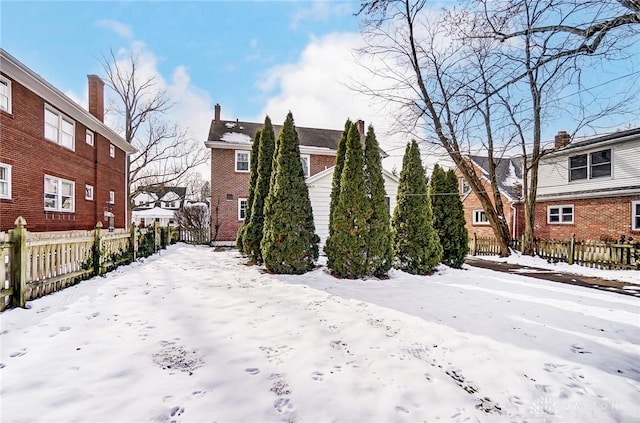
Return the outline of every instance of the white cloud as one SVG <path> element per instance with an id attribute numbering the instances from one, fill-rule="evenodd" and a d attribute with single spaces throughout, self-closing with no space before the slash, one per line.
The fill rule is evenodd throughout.
<path id="1" fill-rule="evenodd" d="M 132 29 L 130 26 L 115 20 L 100 20 L 96 22 L 97 26 L 109 29 L 116 33 L 120 36 L 127 39 L 134 39 L 134 34 Z"/>
<path id="2" fill-rule="evenodd" d="M 290 25 L 293 30 L 297 30 L 302 22 L 309 20 L 319 22 L 325 22 L 333 16 L 343 15 L 351 12 L 351 4 L 348 2 L 335 2 L 324 0 L 325 1 L 320 0 L 311 2 L 309 7 L 301 8 L 294 13 Z"/>
<path id="3" fill-rule="evenodd" d="M 378 140 L 382 147 L 391 157 L 385 160 L 384 165 L 390 170 L 394 165 L 400 170 L 406 143 L 411 140 L 412 135 L 399 129 L 395 118 L 399 112 L 398 106 L 386 103 L 350 88 L 359 79 L 376 88 L 389 88 L 391 83 L 387 80 L 375 79 L 361 67 L 367 63 L 358 64 L 353 52 L 365 43 L 359 33 L 332 33 L 319 38 L 312 39 L 296 62 L 280 65 L 269 69 L 256 86 L 267 95 L 273 92 L 260 114 L 251 119 L 260 123 L 268 113 L 274 123 L 281 124 L 290 110 L 292 112 L 297 126 L 336 129 L 342 129 L 346 119 L 356 120 L 363 119 L 366 125 L 373 124 Z M 428 161 L 430 167 L 442 157 L 427 153 L 430 157 Z M 365 61 L 373 59 L 361 58 Z"/>

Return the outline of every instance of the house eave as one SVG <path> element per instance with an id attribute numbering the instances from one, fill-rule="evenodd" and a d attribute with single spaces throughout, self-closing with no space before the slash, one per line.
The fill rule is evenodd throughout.
<path id="1" fill-rule="evenodd" d="M 583 144 L 578 143 L 573 145 L 571 143 L 562 148 L 545 154 L 544 157 L 559 157 L 567 155 L 572 155 L 575 153 L 583 151 L 596 149 L 607 146 L 634 140 L 640 140 L 639 134 L 632 134 L 626 136 L 605 140 L 598 142 L 594 142 Z"/>
<path id="2" fill-rule="evenodd" d="M 206 148 L 213 149 L 238 150 L 243 150 L 250 151 L 252 147 L 252 144 L 244 143 L 234 143 L 223 141 L 205 141 L 204 144 Z M 337 151 L 328 148 L 300 145 L 299 148 L 301 154 L 317 155 L 332 156 L 336 156 Z"/>
<path id="3" fill-rule="evenodd" d="M 536 202 L 551 201 L 561 200 L 578 199 L 605 198 L 603 197 L 625 197 L 640 194 L 640 186 L 635 186 L 631 187 L 624 187 L 605 190 L 594 190 L 575 192 L 554 194 L 542 195 L 538 194 L 536 198 Z"/>
<path id="4" fill-rule="evenodd" d="M 0 48 L 0 58 L 2 62 L 2 72 L 9 76 L 14 80 L 39 96 L 54 107 L 75 120 L 80 122 L 89 129 L 94 131 L 104 136 L 112 143 L 127 154 L 137 153 L 137 149 L 127 142 L 119 135 L 105 124 L 59 90 L 23 64 L 4 50 Z"/>

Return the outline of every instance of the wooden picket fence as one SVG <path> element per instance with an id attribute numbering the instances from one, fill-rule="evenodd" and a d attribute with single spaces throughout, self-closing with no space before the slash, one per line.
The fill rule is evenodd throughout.
<path id="1" fill-rule="evenodd" d="M 37 232 L 27 232 L 25 219 L 18 217 L 15 228 L 6 233 L 0 233 L 0 311 L 10 307 L 24 307 L 26 301 L 35 299 L 77 283 L 82 280 L 105 273 L 119 266 L 150 255 L 178 240 L 178 232 L 175 228 L 157 226 L 145 228 L 118 229 L 111 231 L 104 231 L 100 221 L 92 231 Z"/>
<path id="2" fill-rule="evenodd" d="M 551 262 L 564 262 L 588 267 L 606 269 L 619 269 L 640 270 L 640 243 L 624 242 L 611 242 L 576 240 L 574 235 L 570 239 L 554 240 L 538 239 L 534 241 L 534 254 Z M 470 239 L 469 250 L 471 255 L 494 255 L 500 252 L 499 245 L 494 237 L 477 237 L 475 233 Z M 521 240 L 511 240 L 511 247 L 515 250 L 521 250 Z"/>

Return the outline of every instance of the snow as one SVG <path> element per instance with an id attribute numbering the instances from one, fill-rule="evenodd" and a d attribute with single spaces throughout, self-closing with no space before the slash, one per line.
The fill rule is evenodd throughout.
<path id="1" fill-rule="evenodd" d="M 236 123 L 228 122 L 227 123 L 226 121 L 225 126 L 230 129 L 232 128 L 235 128 L 237 126 Z"/>
<path id="2" fill-rule="evenodd" d="M 161 208 L 159 207 L 155 207 L 152 209 L 137 210 L 133 212 L 134 217 L 174 217 L 175 213 L 175 210 Z"/>
<path id="3" fill-rule="evenodd" d="M 245 134 L 234 132 L 227 132 L 222 135 L 221 140 L 223 141 L 235 143 L 246 143 L 251 144 L 251 137 Z"/>
<path id="4" fill-rule="evenodd" d="M 522 179 L 517 176 L 513 162 L 509 161 L 509 167 L 508 165 L 509 172 L 507 176 L 506 174 L 503 184 L 506 186 L 512 186 L 521 185 L 522 183 Z"/>
<path id="5" fill-rule="evenodd" d="M 508 257 L 500 257 L 496 255 L 490 256 L 482 256 L 477 258 L 485 260 L 521 265 L 556 271 L 556 272 L 595 277 L 606 279 L 616 280 L 640 285 L 640 271 L 628 270 L 611 270 L 591 268 L 575 264 L 571 265 L 561 262 L 555 263 L 551 263 L 542 258 L 524 255 L 518 252 L 514 252 Z M 530 270 L 525 271 L 530 272 Z"/>
<path id="6" fill-rule="evenodd" d="M 216 252 L 209 248 L 177 244 L 152 257 L 30 303 L 31 309 L 12 309 L 0 314 L 0 389 L 2 422 L 74 421 L 281 422 L 365 422 L 474 421 L 587 422 L 640 421 L 640 304 L 635 297 L 469 267 L 458 271 L 441 266 L 436 275 L 420 277 L 393 270 L 387 280 L 337 280 L 322 267 L 302 276 L 269 275 L 259 266 L 246 266 L 236 251 Z"/>

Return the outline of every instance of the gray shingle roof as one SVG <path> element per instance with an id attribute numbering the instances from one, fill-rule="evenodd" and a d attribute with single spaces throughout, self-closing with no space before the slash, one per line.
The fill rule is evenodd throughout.
<path id="1" fill-rule="evenodd" d="M 243 136 L 248 137 L 247 141 L 251 143 L 257 130 L 262 129 L 264 123 L 238 121 L 212 120 L 208 136 L 208 141 L 225 142 Z M 299 137 L 300 145 L 332 149 L 337 151 L 337 146 L 343 130 L 336 130 L 312 128 L 301 127 L 295 126 Z M 276 139 L 283 125 L 273 125 Z"/>
<path id="2" fill-rule="evenodd" d="M 591 145 L 622 138 L 636 135 L 640 135 L 640 127 L 636 127 L 631 129 L 618 131 L 603 135 L 597 136 L 579 141 L 573 141 L 568 144 L 557 151 L 565 151 L 585 147 Z"/>
<path id="3" fill-rule="evenodd" d="M 494 159 L 496 164 L 496 176 L 498 187 L 500 190 L 512 199 L 518 199 L 521 197 L 522 175 L 522 162 L 521 157 L 504 157 L 501 159 Z M 471 155 L 470 159 L 477 165 L 488 175 L 489 162 L 488 157 Z"/>

